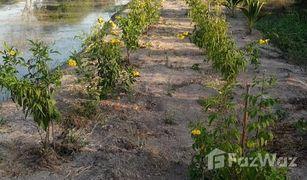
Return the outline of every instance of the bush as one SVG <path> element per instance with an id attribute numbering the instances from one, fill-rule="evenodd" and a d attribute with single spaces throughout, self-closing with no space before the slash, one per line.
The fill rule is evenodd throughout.
<path id="1" fill-rule="evenodd" d="M 100 99 L 104 99 L 115 94 L 128 91 L 134 80 L 134 78 L 131 72 L 131 68 L 124 65 L 123 59 L 121 55 L 121 43 L 119 35 L 113 35 L 116 30 L 116 25 L 111 21 L 105 23 L 98 19 L 98 22 L 93 28 L 91 33 L 88 38 L 84 42 L 84 51 L 78 61 L 79 73 L 83 73 L 86 82 L 89 82 L 88 91 L 90 95 L 94 97 L 98 96 Z"/>
<path id="2" fill-rule="evenodd" d="M 138 42 L 141 35 L 141 34 L 145 32 L 152 23 L 154 23 L 159 20 L 159 16 L 161 4 L 161 0 L 133 0 L 129 5 L 129 7 L 130 11 L 126 17 L 117 17 L 118 23 L 122 31 L 122 39 L 125 44 L 125 45 L 127 52 L 127 58 L 129 64 L 130 58 L 130 53 L 136 50 L 139 46 Z"/>
<path id="3" fill-rule="evenodd" d="M 126 17 L 117 16 L 115 23 L 111 20 L 107 23 L 101 18 L 99 18 L 97 23 L 93 28 L 90 35 L 84 40 L 83 46 L 84 50 L 80 55 L 76 54 L 71 57 L 72 59 L 76 60 L 79 68 L 78 72 L 82 74 L 86 82 L 89 82 L 88 91 L 91 96 L 98 97 L 101 99 L 116 95 L 122 92 L 128 92 L 134 82 L 136 77 L 139 77 L 139 72 L 128 66 L 130 63 L 129 61 L 130 53 L 139 47 L 138 42 L 140 36 L 149 26 L 159 18 L 159 8 L 162 2 L 158 0 L 152 1 L 148 0 L 144 1 L 137 0 L 133 0 L 129 6 L 130 11 Z M 126 49 L 128 59 L 127 63 L 122 56 L 122 49 L 123 45 Z"/>
<path id="4" fill-rule="evenodd" d="M 213 67 L 222 73 L 223 78 L 228 81 L 234 80 L 241 70 L 242 71 L 245 67 L 246 62 L 242 52 L 236 49 L 235 44 L 233 40 L 230 36 L 228 32 L 228 26 L 224 16 L 220 15 L 218 10 L 210 14 L 208 5 L 204 3 L 200 0 L 187 0 L 187 2 L 191 8 L 189 13 L 191 17 L 196 24 L 196 27 L 193 34 L 192 38 L 193 42 L 201 48 L 205 49 L 209 59 L 213 63 Z"/>
<path id="5" fill-rule="evenodd" d="M 12 100 L 20 106 L 25 114 L 26 117 L 31 114 L 39 127 L 46 131 L 46 137 L 44 141 L 45 148 L 49 142 L 49 129 L 50 124 L 59 119 L 60 115 L 58 108 L 56 106 L 56 102 L 54 95 L 56 88 L 60 86 L 60 79 L 62 74 L 60 68 L 56 67 L 52 72 L 47 64 L 51 61 L 50 54 L 57 53 L 42 42 L 38 42 L 30 41 L 31 46 L 30 51 L 32 53 L 32 57 L 27 60 L 20 56 L 20 52 L 16 48 L 5 45 L 5 49 L 0 52 L 3 57 L 3 64 L 0 65 L 0 87 L 4 88 L 10 92 Z M 19 68 L 27 72 L 22 77 Z"/>
<path id="6" fill-rule="evenodd" d="M 209 124 L 203 124 L 199 123 L 192 126 L 192 137 L 194 141 L 193 148 L 195 152 L 190 168 L 190 175 L 191 179 L 204 179 L 204 177 L 211 179 L 282 179 L 286 179 L 287 172 L 286 168 L 275 167 L 272 163 L 268 163 L 262 166 L 260 158 L 256 160 L 254 166 L 250 166 L 244 167 L 243 163 L 238 160 L 239 158 L 244 159 L 255 159 L 260 157 L 266 157 L 270 159 L 276 158 L 274 154 L 269 153 L 266 149 L 266 145 L 273 139 L 273 135 L 270 129 L 277 118 L 275 112 L 272 111 L 272 106 L 276 103 L 276 99 L 271 98 L 266 95 L 264 89 L 273 83 L 272 78 L 266 78 L 262 79 L 255 79 L 252 85 L 246 86 L 246 93 L 243 95 L 245 103 L 245 108 L 241 111 L 242 123 L 242 130 L 238 129 L 238 124 L 241 124 L 237 114 L 237 108 L 229 95 L 230 91 L 217 97 L 210 98 L 205 102 L 204 106 L 209 114 L 208 120 Z M 233 153 L 231 158 L 229 154 L 224 161 L 230 163 L 219 169 L 208 170 L 207 164 L 208 160 L 207 155 L 213 150 L 217 148 L 228 153 Z M 256 87 L 261 92 L 254 94 L 250 94 L 250 87 Z"/>
<path id="7" fill-rule="evenodd" d="M 245 0 L 245 6 L 241 8 L 241 9 L 243 13 L 247 18 L 248 22 L 248 29 L 249 29 L 248 33 L 251 34 L 253 29 L 255 25 L 260 19 L 264 17 L 264 15 L 261 11 L 264 4 L 265 3 L 258 1 L 260 0 Z"/>

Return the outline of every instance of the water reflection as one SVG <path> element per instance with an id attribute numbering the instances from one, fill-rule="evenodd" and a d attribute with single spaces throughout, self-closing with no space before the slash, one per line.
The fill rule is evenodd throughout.
<path id="1" fill-rule="evenodd" d="M 75 1 L 67 0 L 26 0 L 25 8 L 23 12 L 32 14 L 40 21 L 59 21 L 67 23 L 71 23 L 80 21 L 80 20 L 94 9 L 104 10 L 116 4 L 115 0 L 106 0 L 102 1 L 96 0 L 73 0 Z"/>
<path id="2" fill-rule="evenodd" d="M 80 45 L 71 42 L 74 36 L 83 31 L 88 32 L 93 24 L 99 16 L 109 19 L 112 14 L 116 11 L 117 7 L 128 2 L 128 0 L 25 0 L 21 1 L 7 0 L 0 0 L 1 5 L 0 8 L 0 48 L 2 48 L 2 42 L 7 42 L 16 46 L 21 49 L 26 49 L 27 39 L 38 39 L 43 40 L 51 44 L 54 43 L 56 47 L 66 50 L 73 47 L 76 48 Z M 67 43 L 63 41 L 67 39 Z"/>

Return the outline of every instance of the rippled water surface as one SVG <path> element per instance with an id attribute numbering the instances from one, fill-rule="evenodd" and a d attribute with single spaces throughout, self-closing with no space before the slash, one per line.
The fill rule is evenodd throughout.
<path id="1" fill-rule="evenodd" d="M 65 61 L 71 50 L 71 49 L 80 47 L 80 42 L 73 38 L 77 35 L 79 35 L 83 32 L 89 32 L 92 25 L 94 24 L 98 17 L 104 17 L 104 19 L 108 19 L 118 10 L 121 5 L 125 4 L 130 0 L 0 0 L 0 47 L 3 48 L 3 41 L 13 45 L 22 50 L 25 50 L 28 44 L 27 39 L 37 40 L 36 39 L 42 40 L 50 44 L 54 44 L 54 49 L 60 51 L 61 56 L 57 57 L 57 61 Z"/>

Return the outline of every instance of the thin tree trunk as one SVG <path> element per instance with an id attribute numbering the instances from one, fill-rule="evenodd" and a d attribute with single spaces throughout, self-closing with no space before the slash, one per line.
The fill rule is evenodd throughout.
<path id="1" fill-rule="evenodd" d="M 130 52 L 127 48 L 127 65 L 130 65 Z"/>
<path id="2" fill-rule="evenodd" d="M 249 94 L 250 86 L 248 83 L 246 86 L 246 92 L 244 110 L 243 121 L 242 123 L 243 125 L 241 139 L 241 145 L 242 151 L 243 157 L 245 153 L 245 149 L 247 138 L 247 133 L 248 117 L 248 98 Z"/>
<path id="3" fill-rule="evenodd" d="M 55 141 L 54 138 L 55 140 L 54 136 L 55 138 L 54 133 L 54 123 L 55 122 L 51 121 L 52 125 L 52 137 L 53 147 L 55 150 Z"/>
<path id="4" fill-rule="evenodd" d="M 47 149 L 49 145 L 49 138 L 50 132 L 50 128 L 49 123 L 46 131 L 45 143 L 44 147 L 45 145 L 45 149 Z"/>

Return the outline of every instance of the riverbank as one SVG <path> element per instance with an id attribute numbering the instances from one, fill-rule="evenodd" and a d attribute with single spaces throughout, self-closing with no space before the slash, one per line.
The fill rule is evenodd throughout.
<path id="1" fill-rule="evenodd" d="M 129 0 L 121 0 L 114 2 L 107 0 L 100 4 L 96 1 L 89 0 L 84 5 L 84 1 L 79 0 L 74 2 L 68 1 L 63 1 L 53 4 L 47 1 L 26 1 L 28 2 L 20 1 L 9 4 L 5 4 L 2 8 L 0 5 L 0 49 L 3 50 L 4 42 L 11 46 L 15 47 L 21 52 L 24 58 L 30 58 L 29 48 L 30 44 L 28 40 L 35 40 L 43 41 L 47 44 L 54 50 L 59 52 L 50 55 L 53 60 L 50 64 L 50 68 L 54 68 L 59 65 L 63 64 L 66 65 L 66 62 L 73 51 L 81 51 L 82 40 L 76 37 L 82 37 L 86 34 L 90 33 L 93 24 L 96 23 L 98 17 L 102 17 L 107 21 L 114 18 L 118 13 L 122 13 L 127 7 L 129 3 Z M 0 96 L 0 102 L 8 100 L 9 95 L 1 91 Z M 26 70 L 19 69 L 22 74 Z M 64 7 L 60 11 L 59 7 Z M 49 9 L 51 5 L 53 8 Z M 38 6 L 35 9 L 34 6 Z"/>
<path id="2" fill-rule="evenodd" d="M 203 63 L 207 56 L 187 38 L 183 40 L 178 39 L 177 35 L 186 31 L 192 32 L 194 27 L 187 15 L 187 7 L 183 1 L 165 0 L 162 10 L 160 21 L 154 25 L 142 36 L 141 44 L 151 44 L 145 48 L 140 49 L 131 55 L 131 64 L 139 69 L 141 76 L 135 84 L 131 93 L 121 95 L 118 99 L 100 101 L 97 108 L 88 104 L 84 107 L 84 93 L 85 87 L 77 83 L 77 78 L 72 68 L 65 69 L 65 75 L 62 80 L 63 86 L 57 100 L 63 116 L 63 126 L 72 128 L 71 137 L 85 146 L 72 153 L 69 148 L 60 150 L 60 155 L 50 154 L 44 158 L 40 158 L 38 149 L 40 137 L 34 124 L 30 118 L 24 120 L 23 115 L 13 103 L 9 102 L 3 104 L 0 113 L 4 120 L 0 127 L 0 176 L 9 179 L 110 179 L 187 179 L 187 170 L 193 153 L 189 127 L 189 123 L 207 119 L 202 106 L 198 103 L 199 99 L 216 95 L 218 93 L 210 86 L 221 82 L 219 75 L 212 67 L 210 63 Z M 278 84 L 270 90 L 270 94 L 281 99 L 282 103 L 280 109 L 288 113 L 275 129 L 279 133 L 274 142 L 277 151 L 283 155 L 299 157 L 298 167 L 292 170 L 292 179 L 301 179 L 306 176 L 306 140 L 301 137 L 291 125 L 299 119 L 307 117 L 306 103 L 307 95 L 307 74 L 298 66 L 286 64 L 281 58 L 280 50 L 270 46 L 261 47 L 261 57 L 260 75 L 264 72 L 277 76 Z M 237 46 L 242 47 L 247 43 L 261 38 L 260 33 L 256 32 L 251 36 L 246 35 L 246 22 L 242 14 L 235 18 L 227 18 L 231 26 L 231 32 L 236 40 Z M 239 76 L 239 82 L 243 82 L 259 73 L 251 70 Z M 60 139 L 63 131 L 61 127 L 57 127 L 55 134 Z M 235 96 L 240 96 L 243 89 L 238 85 Z M 195 64 L 199 64 L 197 69 L 193 68 Z M 280 133 L 279 129 L 286 130 Z"/>

